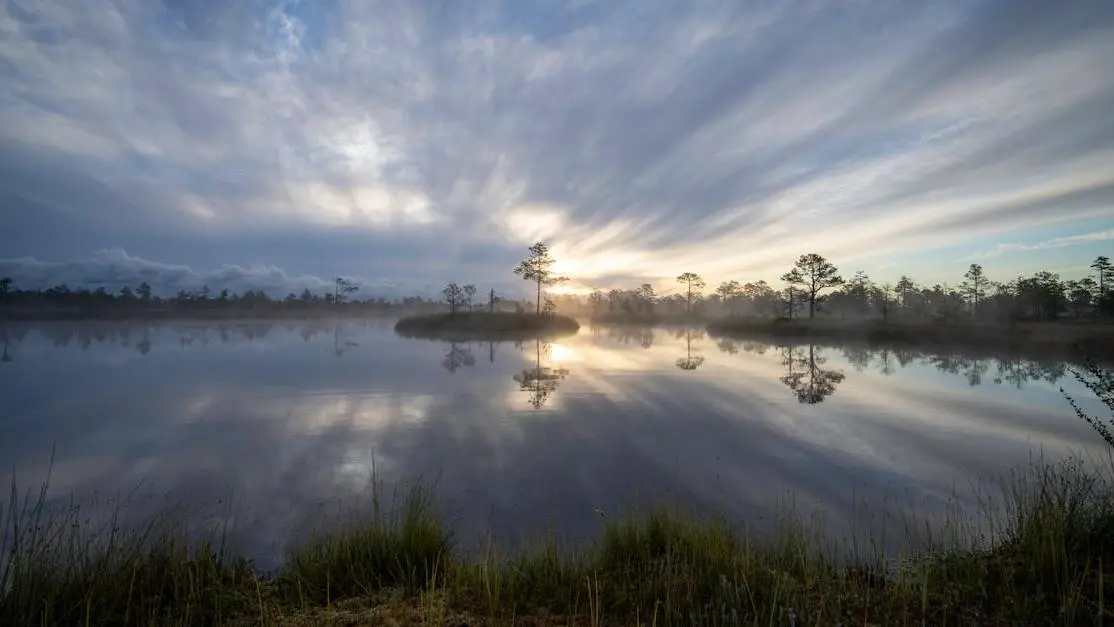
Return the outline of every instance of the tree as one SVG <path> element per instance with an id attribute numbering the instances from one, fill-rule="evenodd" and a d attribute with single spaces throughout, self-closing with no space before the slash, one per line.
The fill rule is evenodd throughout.
<path id="1" fill-rule="evenodd" d="M 653 313 L 656 296 L 652 285 L 648 283 L 644 283 L 636 290 L 636 294 L 639 301 L 639 308 L 647 313 Z"/>
<path id="2" fill-rule="evenodd" d="M 907 313 L 911 303 L 911 295 L 916 291 L 917 287 L 913 280 L 903 274 L 900 278 L 894 288 L 895 292 L 899 295 L 901 309 L 903 313 Z"/>
<path id="3" fill-rule="evenodd" d="M 842 289 L 844 298 L 847 302 L 844 304 L 849 306 L 853 314 L 860 317 L 864 317 L 868 314 L 870 307 L 870 297 L 873 286 L 874 287 L 873 283 L 863 270 L 856 272 L 852 278 L 844 284 Z"/>
<path id="4" fill-rule="evenodd" d="M 536 285 L 536 313 L 540 315 L 542 304 L 541 293 L 543 285 L 553 285 L 565 282 L 569 278 L 555 275 L 551 269 L 556 260 L 549 254 L 548 247 L 542 242 L 537 242 L 529 248 L 530 254 L 528 258 L 520 262 L 518 266 L 514 269 L 514 273 L 521 276 L 525 280 L 534 281 Z"/>
<path id="5" fill-rule="evenodd" d="M 463 297 L 463 304 L 467 306 L 471 313 L 473 306 L 473 301 L 476 291 L 476 286 L 472 284 L 467 284 L 462 287 Z"/>
<path id="6" fill-rule="evenodd" d="M 588 298 L 588 302 L 591 313 L 594 315 L 598 314 L 602 306 L 604 298 L 603 294 L 601 290 L 596 289 L 592 291 Z"/>
<path id="7" fill-rule="evenodd" d="M 745 283 L 742 288 L 742 295 L 749 301 L 753 311 L 764 311 L 772 315 L 779 315 L 781 305 L 778 293 L 774 291 L 764 279 L 759 281 Z"/>
<path id="8" fill-rule="evenodd" d="M 134 299 L 135 295 L 132 289 L 128 285 L 124 285 L 119 292 L 119 297 L 121 300 L 128 301 Z"/>
<path id="9" fill-rule="evenodd" d="M 1077 318 L 1081 316 L 1082 312 L 1093 304 L 1097 290 L 1097 285 L 1095 281 L 1089 277 L 1076 281 L 1068 281 L 1065 285 L 1068 300 Z"/>
<path id="10" fill-rule="evenodd" d="M 8 277 L 2 277 L 0 280 L 0 300 L 4 300 L 8 295 L 11 291 L 12 279 Z"/>
<path id="11" fill-rule="evenodd" d="M 313 299 L 313 294 L 308 288 L 304 288 L 300 296 L 300 300 L 304 303 L 310 303 Z M 222 291 L 221 299 L 226 301 L 227 297 L 226 291 Z"/>
<path id="12" fill-rule="evenodd" d="M 1106 311 L 1110 307 L 1109 303 L 1107 290 L 1108 286 L 1114 279 L 1114 267 L 1107 256 L 1098 256 L 1089 267 L 1096 271 L 1096 276 L 1098 287 L 1097 300 L 1100 310 Z"/>
<path id="13" fill-rule="evenodd" d="M 144 301 L 149 301 L 152 297 L 152 287 L 145 281 L 140 284 L 136 290 L 136 293 L 139 298 Z"/>
<path id="14" fill-rule="evenodd" d="M 1019 278 L 1016 285 L 1017 294 L 1020 304 L 1028 305 L 1035 311 L 1038 319 L 1044 319 L 1055 318 L 1063 308 L 1065 299 L 1064 292 L 1064 285 L 1060 280 L 1059 275 L 1045 271 L 1040 271 L 1029 277 Z"/>
<path id="15" fill-rule="evenodd" d="M 442 290 L 446 303 L 450 306 L 450 315 L 455 315 L 459 307 L 463 304 L 465 296 L 464 291 L 456 282 L 451 282 Z"/>
<path id="16" fill-rule="evenodd" d="M 721 283 L 716 289 L 715 292 L 721 299 L 724 304 L 733 316 L 736 312 L 734 306 L 736 301 L 742 290 L 742 288 L 738 282 L 734 280 L 729 280 Z"/>
<path id="17" fill-rule="evenodd" d="M 979 305 L 985 294 L 986 286 L 986 279 L 981 265 L 977 264 L 971 264 L 964 276 L 965 280 L 960 287 L 962 293 L 970 305 L 972 315 L 978 317 L 979 309 Z"/>
<path id="18" fill-rule="evenodd" d="M 340 306 L 347 298 L 347 296 L 358 291 L 359 287 L 349 280 L 339 277 L 335 278 L 335 284 L 333 298 L 333 303 Z"/>
<path id="19" fill-rule="evenodd" d="M 495 291 L 492 287 L 489 292 L 489 301 L 488 305 L 489 313 L 493 313 L 495 309 L 496 304 L 499 299 L 496 295 Z"/>
<path id="20" fill-rule="evenodd" d="M 781 306 L 786 315 L 789 320 L 793 319 L 796 308 L 796 304 L 804 298 L 804 294 L 796 289 L 791 285 L 784 290 L 779 295 Z"/>
<path id="21" fill-rule="evenodd" d="M 801 255 L 791 270 L 780 278 L 793 285 L 802 285 L 809 304 L 809 315 L 810 319 L 814 317 L 816 307 L 817 297 L 822 290 L 840 285 L 844 282 L 838 273 L 837 268 L 823 257 L 814 253 Z"/>
<path id="22" fill-rule="evenodd" d="M 700 298 L 705 284 L 702 278 L 697 274 L 690 272 L 685 272 L 677 277 L 677 281 L 687 287 L 684 296 L 686 303 L 686 313 L 691 314 L 692 303 L 694 299 Z"/>

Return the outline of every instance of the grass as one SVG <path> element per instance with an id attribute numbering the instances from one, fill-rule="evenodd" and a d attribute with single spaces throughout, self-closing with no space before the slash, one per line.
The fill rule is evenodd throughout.
<path id="1" fill-rule="evenodd" d="M 0 625 L 290 624 L 775 625 L 1015 625 L 1022 624 L 1093 625 L 1114 620 L 1109 587 L 1114 571 L 1114 483 L 1108 470 L 1096 471 L 1070 460 L 1053 464 L 1037 462 L 1002 479 L 999 494 L 1006 511 L 993 525 L 993 543 L 975 533 L 932 542 L 894 567 L 877 554 L 843 551 L 823 537 L 822 529 L 786 512 L 773 535 L 752 536 L 720 519 L 699 517 L 668 508 L 601 521 L 601 534 L 590 548 L 564 551 L 554 539 L 505 555 L 492 544 L 474 552 L 460 549 L 437 511 L 431 491 L 416 484 L 397 496 L 389 509 L 376 504 L 362 518 L 312 536 L 290 552 L 277 572 L 262 574 L 220 541 L 219 533 L 199 539 L 166 516 L 126 531 L 115 514 L 102 523 L 88 523 L 76 507 L 47 515 L 45 489 L 6 512 L 5 557 L 0 575 Z"/>
<path id="2" fill-rule="evenodd" d="M 395 326 L 395 332 L 404 336 L 466 341 L 471 340 L 488 340 L 532 338 L 539 335 L 552 336 L 573 335 L 579 330 L 579 323 L 573 318 L 567 316 L 546 314 L 496 312 L 459 312 L 455 314 L 436 314 L 412 316 L 400 319 Z"/>
<path id="3" fill-rule="evenodd" d="M 1039 348 L 1067 352 L 1077 345 L 1086 347 L 1091 355 L 1104 360 L 1114 356 L 1114 324 L 1089 321 L 1023 322 L 1012 324 L 997 324 L 964 322 L 944 323 L 867 320 L 797 319 L 793 320 L 741 318 L 721 318 L 708 324 L 707 329 L 711 336 L 755 336 L 808 338 L 857 339 L 881 343 L 981 346 L 997 348 L 1020 347 Z"/>

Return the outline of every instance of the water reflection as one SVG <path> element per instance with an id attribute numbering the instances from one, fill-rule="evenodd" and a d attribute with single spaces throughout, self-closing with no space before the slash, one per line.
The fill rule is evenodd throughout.
<path id="1" fill-rule="evenodd" d="M 655 329 L 652 327 L 636 325 L 622 325 L 608 328 L 607 333 L 609 338 L 621 344 L 636 344 L 644 349 L 648 349 L 653 346 L 655 338 Z M 598 336 L 600 326 L 593 326 L 593 334 Z"/>
<path id="2" fill-rule="evenodd" d="M 1068 374 L 1069 364 L 1061 359 L 1037 358 L 1026 358 L 1019 355 L 971 355 L 951 349 L 921 350 L 913 348 L 878 348 L 861 345 L 845 345 L 837 347 L 826 347 L 815 343 L 769 342 L 720 338 L 715 345 L 721 352 L 732 355 L 742 352 L 761 355 L 772 349 L 777 351 L 787 372 L 779 379 L 807 403 L 818 402 L 833 392 L 835 387 L 847 377 L 841 370 L 831 370 L 821 367 L 829 360 L 823 351 L 838 350 L 844 362 L 857 372 L 875 371 L 888 377 L 903 369 L 925 365 L 931 366 L 940 372 L 962 378 L 968 386 L 974 387 L 989 383 L 1022 389 L 1028 384 L 1039 382 L 1054 384 L 1060 381 Z"/>
<path id="3" fill-rule="evenodd" d="M 800 403 L 809 404 L 819 403 L 835 392 L 836 386 L 845 379 L 845 375 L 838 370 L 822 368 L 827 360 L 822 356 L 821 349 L 810 343 L 807 347 L 782 347 L 782 365 L 787 369 L 787 373 L 778 379 L 793 391 Z"/>
<path id="4" fill-rule="evenodd" d="M 685 356 L 677 359 L 675 363 L 677 368 L 688 371 L 693 371 L 699 368 L 703 364 L 705 360 L 704 356 L 698 354 L 694 355 L 692 343 L 695 340 L 703 339 L 705 335 L 704 330 L 684 329 L 675 333 L 676 339 L 684 338 L 686 352 Z"/>
<path id="5" fill-rule="evenodd" d="M 44 323 L 0 323 L 0 351 L 7 356 L 5 363 L 14 360 L 15 349 L 32 331 L 45 339 L 53 348 L 64 349 L 74 346 L 83 352 L 99 345 L 133 349 L 144 357 L 159 346 L 174 346 L 179 349 L 209 346 L 214 340 L 224 344 L 242 341 L 264 341 L 275 328 L 297 333 L 306 344 L 321 336 L 331 336 L 332 354 L 339 357 L 360 346 L 354 335 L 368 328 L 386 326 L 386 322 L 377 321 L 370 323 L 324 320 L 286 321 L 249 320 L 232 322 L 210 321 L 203 322 L 181 321 L 155 322 L 133 321 L 113 321 L 77 322 L 55 321 Z"/>
<path id="6" fill-rule="evenodd" d="M 529 392 L 528 402 L 535 409 L 542 409 L 552 393 L 556 391 L 560 383 L 570 373 L 569 369 L 561 367 L 542 366 L 542 358 L 551 356 L 552 344 L 537 338 L 534 342 L 535 352 L 534 367 L 524 369 L 512 377 L 519 385 L 521 391 Z"/>
<path id="7" fill-rule="evenodd" d="M 449 347 L 441 363 L 442 367 L 451 373 L 454 373 L 462 367 L 472 367 L 475 363 L 475 358 L 470 348 L 458 342 L 450 342 Z"/>

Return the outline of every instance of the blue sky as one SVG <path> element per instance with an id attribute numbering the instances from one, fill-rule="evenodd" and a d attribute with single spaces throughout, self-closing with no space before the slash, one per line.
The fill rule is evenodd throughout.
<path id="1" fill-rule="evenodd" d="M 926 283 L 957 281 L 972 261 L 1001 279 L 1044 268 L 1077 277 L 1097 254 L 1114 254 L 1114 5 L 1106 0 L 1055 3 L 1038 0 L 956 1 L 834 0 L 634 2 L 580 0 L 519 2 L 129 0 L 77 2 L 13 0 L 0 7 L 0 271 L 22 282 L 124 281 L 152 276 L 169 289 L 197 283 L 284 291 L 321 286 L 333 275 L 357 276 L 371 294 L 427 292 L 451 279 L 518 290 L 511 268 L 534 239 L 546 239 L 577 286 L 673 285 L 676 274 L 695 270 L 712 283 L 726 279 L 775 281 L 801 252 L 823 253 L 849 274 L 861 269 L 885 282 L 906 273 Z"/>

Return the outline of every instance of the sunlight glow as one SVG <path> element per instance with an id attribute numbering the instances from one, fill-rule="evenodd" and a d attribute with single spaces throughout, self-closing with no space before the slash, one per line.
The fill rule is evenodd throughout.
<path id="1" fill-rule="evenodd" d="M 554 362 L 573 362 L 582 361 L 583 357 L 579 351 L 566 345 L 554 343 L 551 347 L 550 359 Z"/>

